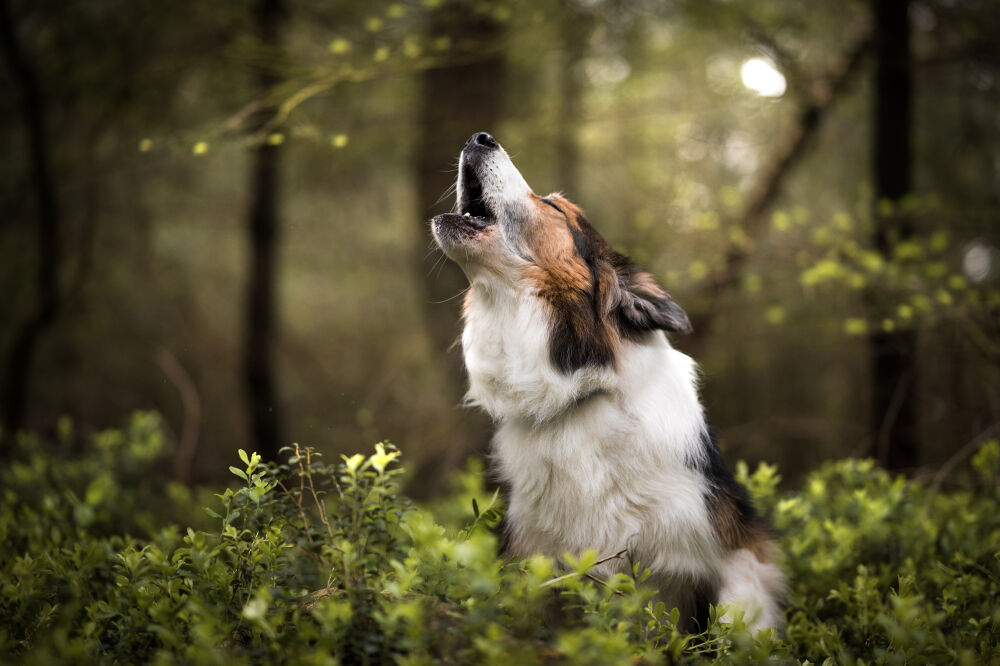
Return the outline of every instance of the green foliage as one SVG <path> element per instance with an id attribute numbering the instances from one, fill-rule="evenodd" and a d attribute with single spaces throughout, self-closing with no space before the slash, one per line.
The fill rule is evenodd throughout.
<path id="1" fill-rule="evenodd" d="M 827 464 L 808 478 L 801 493 L 779 500 L 772 515 L 776 528 L 783 532 L 787 570 L 792 582 L 786 639 L 796 646 L 796 655 L 816 662 L 831 657 L 838 663 L 869 662 L 1000 663 L 1000 610 L 1000 521 L 995 510 L 998 495 L 995 481 L 977 493 L 965 490 L 939 492 L 932 486 L 889 475 L 869 460 Z"/>
<path id="2" fill-rule="evenodd" d="M 850 312 L 830 322 L 848 336 L 861 336 L 879 330 L 886 332 L 922 327 L 949 320 L 958 321 L 979 347 L 993 349 L 988 341 L 992 312 L 1000 296 L 994 283 L 980 279 L 971 281 L 963 272 L 962 259 L 969 246 L 957 246 L 954 233 L 940 223 L 941 203 L 938 196 L 908 196 L 896 204 L 886 200 L 874 203 L 867 191 L 857 203 L 854 215 L 840 209 L 827 219 L 816 218 L 805 208 L 775 211 L 771 219 L 769 252 L 783 251 L 790 266 L 793 258 L 804 303 L 853 293 L 867 295 Z M 788 276 L 775 274 L 769 281 L 756 272 L 744 277 L 744 289 L 748 295 L 775 288 L 774 280 L 785 280 Z M 876 245 L 873 211 L 896 224 L 881 250 Z M 765 311 L 764 318 L 772 325 L 784 324 L 788 318 L 784 308 L 776 305 Z M 919 231 L 904 236 L 895 227 L 910 226 Z M 746 251 L 746 244 L 729 239 L 733 245 Z M 716 233 L 714 228 L 701 226 L 696 229 Z"/>
<path id="3" fill-rule="evenodd" d="M 23 663 L 403 663 L 760 663 L 1000 663 L 1000 517 L 996 512 L 999 445 L 989 441 L 973 458 L 966 489 L 951 490 L 886 474 L 870 461 L 831 462 L 808 477 L 799 493 L 779 493 L 776 467 L 737 470 L 779 532 L 790 582 L 786 629 L 750 636 L 740 623 L 719 624 L 723 609 L 713 609 L 711 626 L 698 635 L 677 630 L 678 612 L 656 602 L 643 586 L 643 570 L 601 581 L 588 574 L 596 562 L 622 553 L 585 553 L 560 567 L 543 556 L 508 562 L 499 559 L 492 529 L 503 515 L 499 498 L 484 491 L 478 462 L 456 478 L 453 497 L 431 510 L 413 506 L 399 492 L 398 451 L 388 443 L 377 444 L 374 453 L 327 463 L 312 449 L 292 446 L 284 463 L 268 463 L 242 450 L 231 472 L 238 481 L 205 510 L 215 523 L 211 531 L 168 525 L 151 531 L 157 499 L 148 495 L 162 441 L 155 416 L 138 414 L 124 430 L 100 433 L 83 459 L 68 460 L 32 441 L 28 458 L 0 470 L 5 499 L 0 516 L 0 660 Z"/>

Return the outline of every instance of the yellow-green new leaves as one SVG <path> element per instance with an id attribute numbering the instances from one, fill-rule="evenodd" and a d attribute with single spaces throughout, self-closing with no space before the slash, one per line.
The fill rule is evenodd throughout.
<path id="1" fill-rule="evenodd" d="M 363 455 L 359 453 L 351 456 L 342 455 L 346 471 L 352 476 L 356 475 L 360 472 L 370 468 L 374 469 L 380 475 L 384 473 L 387 466 L 393 461 L 400 457 L 401 452 L 395 450 L 388 452 L 386 451 L 385 444 L 380 442 L 375 445 L 375 453 L 366 459 Z"/>
<path id="2" fill-rule="evenodd" d="M 1000 473 L 1000 442 L 996 439 L 991 439 L 983 445 L 973 457 L 971 463 L 974 469 L 980 477 L 986 482 L 995 483 Z"/>
<path id="3" fill-rule="evenodd" d="M 370 457 L 372 465 L 380 474 L 384 472 L 387 465 L 401 455 L 400 451 L 395 451 L 387 454 L 382 443 L 375 444 L 376 454 Z"/>
<path id="4" fill-rule="evenodd" d="M 346 455 L 342 455 L 345 466 L 349 474 L 354 475 L 357 473 L 359 467 L 365 459 L 362 454 L 358 453 L 348 458 Z"/>

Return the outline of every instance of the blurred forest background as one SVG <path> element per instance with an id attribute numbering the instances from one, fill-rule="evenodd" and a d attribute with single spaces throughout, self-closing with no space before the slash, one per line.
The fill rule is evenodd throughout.
<path id="1" fill-rule="evenodd" d="M 448 190 L 462 143 L 476 130 L 493 132 L 538 193 L 560 190 L 581 205 L 610 242 L 656 273 L 692 318 L 696 332 L 674 342 L 704 369 L 703 395 L 728 459 L 773 460 L 792 482 L 825 458 L 872 455 L 891 468 L 922 474 L 952 465 L 1000 428 L 1000 15 L 995 0 L 819 0 L 763 3 L 746 0 L 421 0 L 352 2 L 179 0 L 0 0 L 0 396 L 4 431 L 52 429 L 68 415 L 79 433 L 120 423 L 135 408 L 161 410 L 175 440 L 175 478 L 200 483 L 240 446 L 274 458 L 279 447 L 297 441 L 332 455 L 364 450 L 385 437 L 402 447 L 417 495 L 440 491 L 443 475 L 488 442 L 491 426 L 482 415 L 459 407 L 464 382 L 456 340 L 463 276 L 432 247 L 426 221 L 454 204 Z M 1 456 L 18 454 L 8 436 Z"/>

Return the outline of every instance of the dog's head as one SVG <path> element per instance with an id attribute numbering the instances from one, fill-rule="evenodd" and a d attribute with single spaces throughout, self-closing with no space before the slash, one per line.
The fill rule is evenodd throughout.
<path id="1" fill-rule="evenodd" d="M 533 192 L 499 143 L 489 133 L 481 132 L 471 136 L 461 153 L 457 183 L 457 212 L 434 217 L 432 226 L 434 237 L 446 255 L 460 265 L 472 283 L 491 286 L 501 282 L 541 298 L 548 304 L 551 318 L 550 354 L 554 365 L 569 373 L 581 367 L 613 364 L 623 340 L 637 341 L 654 329 L 687 334 L 691 329 L 687 316 L 650 274 L 639 269 L 630 259 L 614 251 L 586 219 L 578 207 L 557 193 L 542 198 Z"/>

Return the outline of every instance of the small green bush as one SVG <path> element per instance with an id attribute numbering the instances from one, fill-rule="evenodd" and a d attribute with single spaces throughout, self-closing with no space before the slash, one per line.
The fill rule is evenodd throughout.
<path id="1" fill-rule="evenodd" d="M 868 461 L 850 460 L 823 465 L 796 494 L 779 493 L 776 469 L 762 465 L 751 475 L 743 464 L 737 470 L 779 532 L 790 582 L 786 627 L 779 636 L 767 630 L 751 637 L 740 624 L 713 623 L 696 636 L 678 631 L 676 611 L 652 602 L 641 571 L 607 580 L 592 579 L 587 571 L 608 552 L 569 557 L 559 566 L 545 556 L 509 562 L 498 559 L 494 527 L 503 514 L 498 495 L 483 492 L 481 466 L 475 463 L 456 478 L 454 496 L 427 508 L 415 507 L 400 492 L 399 450 L 384 442 L 374 452 L 327 463 L 311 449 L 291 447 L 283 464 L 241 451 L 232 472 L 240 484 L 219 494 L 206 512 L 212 528 L 178 527 L 169 517 L 192 508 L 191 494 L 162 480 L 155 470 L 166 452 L 155 415 L 137 414 L 126 428 L 97 434 L 82 458 L 65 459 L 30 437 L 19 442 L 24 458 L 0 470 L 4 501 L 0 511 L 0 659 L 5 663 L 405 664 L 660 663 L 1000 663 L 1000 514 L 997 510 L 999 444 L 987 443 L 974 458 L 975 474 L 957 490 L 891 476 Z"/>

